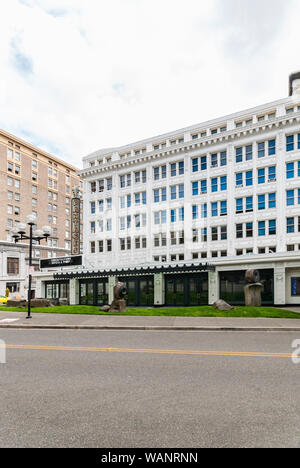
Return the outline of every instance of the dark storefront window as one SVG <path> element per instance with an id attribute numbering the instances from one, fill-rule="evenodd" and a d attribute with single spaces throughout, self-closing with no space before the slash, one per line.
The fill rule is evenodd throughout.
<path id="1" fill-rule="evenodd" d="M 228 303 L 238 305 L 238 304 L 245 305 L 244 286 L 246 285 L 245 276 L 245 269 L 240 271 L 232 271 L 220 272 L 220 297 Z M 260 276 L 260 281 L 263 285 L 262 296 L 262 305 L 272 305 L 274 302 L 274 272 L 272 268 L 267 270 L 259 270 Z"/>
<path id="2" fill-rule="evenodd" d="M 65 298 L 69 299 L 69 282 L 67 281 L 65 282 L 46 282 L 46 287 L 45 285 L 46 290 L 46 294 L 45 295 L 47 299 L 54 299 Z"/>
<path id="3" fill-rule="evenodd" d="M 167 306 L 187 306 L 208 305 L 208 273 L 200 273 L 202 274 L 190 275 L 189 274 L 183 275 L 167 275 L 165 279 L 165 301 Z"/>
<path id="4" fill-rule="evenodd" d="M 84 280 L 80 281 L 80 301 L 79 301 L 81 305 L 87 305 L 102 306 L 108 304 L 108 279 L 95 279 L 93 280 Z"/>
<path id="5" fill-rule="evenodd" d="M 124 282 L 128 290 L 127 303 L 128 306 L 153 306 L 154 302 L 154 281 L 153 276 L 144 276 L 146 277 L 128 278 L 119 278 L 119 281 Z"/>

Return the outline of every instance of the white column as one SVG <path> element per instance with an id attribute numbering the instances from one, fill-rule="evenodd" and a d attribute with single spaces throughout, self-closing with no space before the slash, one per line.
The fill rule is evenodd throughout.
<path id="1" fill-rule="evenodd" d="M 70 305 L 78 305 L 79 303 L 79 280 L 74 278 L 71 278 L 69 284 L 69 299 Z"/>
<path id="2" fill-rule="evenodd" d="M 157 273 L 159 274 L 154 274 L 154 305 L 163 305 L 165 302 L 165 295 L 164 278 L 164 274 L 162 273 Z"/>
<path id="3" fill-rule="evenodd" d="M 113 290 L 115 285 L 117 284 L 118 280 L 117 276 L 109 276 L 108 281 L 108 301 L 110 305 L 112 303 L 114 299 L 114 295 Z"/>
<path id="4" fill-rule="evenodd" d="M 274 304 L 277 305 L 285 305 L 286 303 L 286 271 L 285 266 L 281 265 L 277 265 L 274 269 Z"/>
<path id="5" fill-rule="evenodd" d="M 219 299 L 219 283 L 218 279 L 219 275 L 218 276 L 218 271 L 209 271 L 208 274 L 209 301 L 209 305 L 213 305 L 212 304 Z"/>

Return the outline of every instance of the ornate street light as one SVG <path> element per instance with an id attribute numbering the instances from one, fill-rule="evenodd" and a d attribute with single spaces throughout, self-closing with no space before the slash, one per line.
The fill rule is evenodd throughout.
<path id="1" fill-rule="evenodd" d="M 26 222 L 29 227 L 29 235 L 26 234 L 27 227 L 25 223 L 19 223 L 19 225 L 11 230 L 11 235 L 15 243 L 20 242 L 24 240 L 29 240 L 29 272 L 28 295 L 28 313 L 26 318 L 28 319 L 32 318 L 31 315 L 31 298 L 32 290 L 31 292 L 32 276 L 31 272 L 32 262 L 32 254 L 33 240 L 38 242 L 40 245 L 40 241 L 44 239 L 48 239 L 52 233 L 51 227 L 45 226 L 40 230 L 33 231 L 33 226 L 37 224 L 36 216 L 32 214 L 26 217 Z"/>

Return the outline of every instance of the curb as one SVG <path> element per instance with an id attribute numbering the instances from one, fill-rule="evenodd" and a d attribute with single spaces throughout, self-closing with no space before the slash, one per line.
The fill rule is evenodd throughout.
<path id="1" fill-rule="evenodd" d="M 23 325 L 1 324 L 0 329 L 29 329 L 72 330 L 99 330 L 138 331 L 210 331 L 259 331 L 266 332 L 270 331 L 277 332 L 281 331 L 284 332 L 300 332 L 300 327 L 245 327 L 223 326 L 196 326 L 192 327 L 186 326 L 124 326 L 86 326 L 64 325 Z"/>

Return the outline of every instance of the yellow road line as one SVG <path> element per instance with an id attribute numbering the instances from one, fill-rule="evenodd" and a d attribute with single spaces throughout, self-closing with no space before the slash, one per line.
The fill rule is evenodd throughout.
<path id="1" fill-rule="evenodd" d="M 147 349 L 125 348 L 116 348 L 94 347 L 57 346 L 29 345 L 8 344 L 4 346 L 8 349 L 48 350 L 61 351 L 72 351 L 95 352 L 104 352 L 127 353 L 161 354 L 174 355 L 187 355 L 210 356 L 254 357 L 273 357 L 292 358 L 292 353 L 279 353 L 257 352 L 228 351 L 206 350 L 179 350 L 157 349 Z"/>

